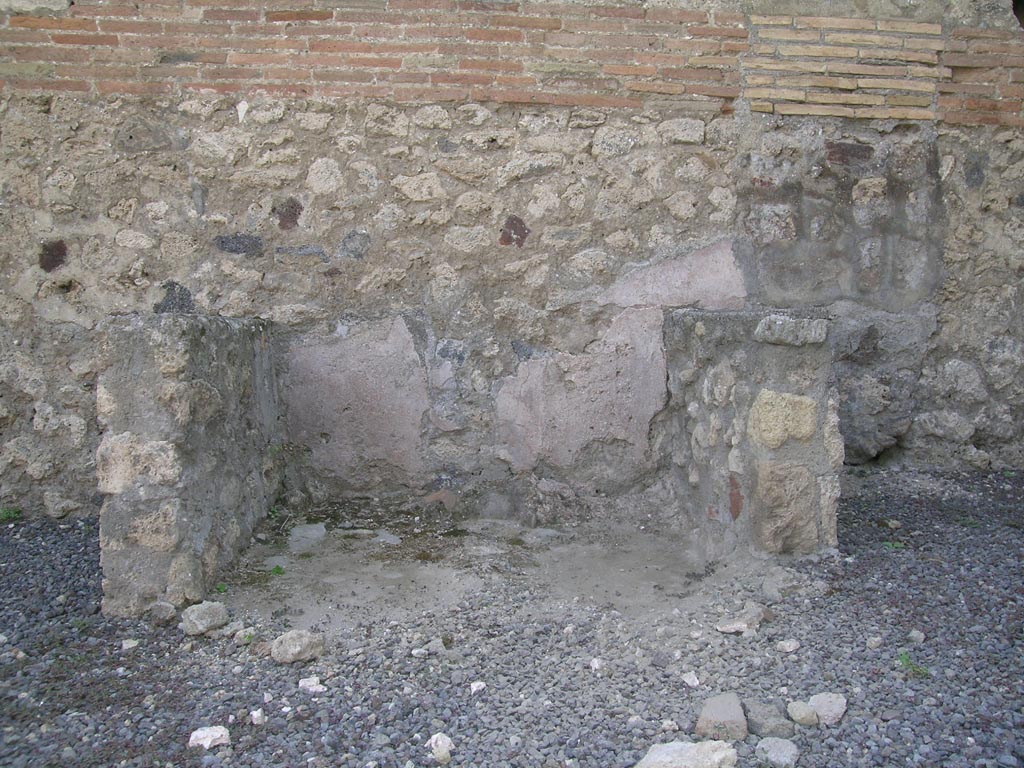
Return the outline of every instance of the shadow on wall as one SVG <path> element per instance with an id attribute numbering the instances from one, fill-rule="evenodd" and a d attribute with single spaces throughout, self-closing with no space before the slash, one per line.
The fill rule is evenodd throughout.
<path id="1" fill-rule="evenodd" d="M 1013 12 L 1021 26 L 1024 27 L 1024 0 L 1014 0 L 1013 5 Z"/>

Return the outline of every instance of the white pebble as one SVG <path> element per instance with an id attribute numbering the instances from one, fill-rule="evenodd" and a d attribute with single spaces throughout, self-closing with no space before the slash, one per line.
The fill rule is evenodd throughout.
<path id="1" fill-rule="evenodd" d="M 439 764 L 445 765 L 451 761 L 451 753 L 454 748 L 454 743 L 446 734 L 439 732 L 431 736 L 426 745 L 431 751 L 434 758 Z"/>
<path id="2" fill-rule="evenodd" d="M 121 643 L 121 651 L 127 651 L 132 650 L 139 646 L 140 642 L 136 639 L 124 639 Z"/>
<path id="3" fill-rule="evenodd" d="M 201 747 L 208 750 L 215 746 L 226 745 L 231 743 L 228 729 L 222 726 L 211 726 L 198 729 L 191 733 L 188 745 L 190 747 Z"/>
<path id="4" fill-rule="evenodd" d="M 920 644 L 925 641 L 925 637 L 924 633 L 916 629 L 909 631 L 908 636 L 907 635 L 909 641 L 914 644 Z"/>
<path id="5" fill-rule="evenodd" d="M 267 718 L 262 708 L 259 708 L 250 712 L 250 720 L 253 725 L 260 726 L 266 724 Z"/>
<path id="6" fill-rule="evenodd" d="M 685 673 L 682 678 L 684 683 L 688 686 L 692 688 L 696 688 L 700 685 L 700 681 L 695 672 L 691 671 Z"/>
<path id="7" fill-rule="evenodd" d="M 317 676 L 313 676 L 300 679 L 298 685 L 300 689 L 308 693 L 315 694 L 324 692 L 328 689 L 320 683 L 320 678 Z"/>
<path id="8" fill-rule="evenodd" d="M 883 645 L 883 638 L 880 636 L 872 636 L 867 638 L 866 643 L 866 647 L 870 650 L 875 650 L 879 648 Z"/>
<path id="9" fill-rule="evenodd" d="M 796 651 L 801 647 L 799 641 L 795 639 L 786 639 L 777 643 L 776 648 L 779 652 L 786 653 L 792 653 Z"/>
<path id="10" fill-rule="evenodd" d="M 487 685 L 484 681 L 472 681 L 470 687 L 471 695 L 475 695 L 481 692 L 486 689 Z"/>
<path id="11" fill-rule="evenodd" d="M 596 672 L 600 671 L 604 666 L 604 661 L 599 658 L 592 658 L 589 665 L 591 669 Z"/>

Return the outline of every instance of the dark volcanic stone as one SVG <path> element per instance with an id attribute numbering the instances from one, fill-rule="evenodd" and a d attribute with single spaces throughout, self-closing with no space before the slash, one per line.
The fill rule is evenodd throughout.
<path id="1" fill-rule="evenodd" d="M 229 253 L 253 256 L 257 256 L 262 255 L 264 246 L 263 239 L 259 236 L 240 233 L 233 234 L 214 237 L 214 244 L 218 249 Z"/>
<path id="2" fill-rule="evenodd" d="M 342 258 L 362 259 L 370 249 L 371 243 L 370 235 L 365 230 L 351 230 L 343 239 L 339 248 L 338 256 Z"/>
<path id="3" fill-rule="evenodd" d="M 166 291 L 165 297 L 154 305 L 153 309 L 155 313 L 175 313 L 190 314 L 196 311 L 191 292 L 185 287 L 174 281 L 166 281 L 161 285 Z"/>
<path id="4" fill-rule="evenodd" d="M 57 269 L 65 264 L 67 255 L 67 248 L 66 243 L 62 240 L 52 240 L 43 243 L 40 250 L 39 261 L 40 268 L 49 273 Z"/>

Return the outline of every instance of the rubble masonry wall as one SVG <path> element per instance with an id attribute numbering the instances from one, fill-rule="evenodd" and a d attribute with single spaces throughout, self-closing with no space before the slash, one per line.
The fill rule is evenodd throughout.
<path id="1" fill-rule="evenodd" d="M 100 323 L 100 364 L 96 391 L 97 417 L 104 432 L 96 453 L 98 489 L 104 496 L 100 517 L 101 560 L 104 576 L 104 612 L 117 615 L 136 615 L 159 599 L 181 605 L 200 600 L 212 587 L 216 574 L 249 544 L 255 525 L 265 516 L 278 488 L 278 403 L 265 322 L 171 314 L 115 316 Z"/>
<path id="2" fill-rule="evenodd" d="M 636 379 L 635 408 L 597 440 L 586 441 L 571 418 L 560 422 L 573 441 L 552 447 L 514 421 L 524 402 L 570 402 L 562 375 L 637 327 L 639 319 L 680 309 L 770 312 L 811 308 L 828 318 L 846 460 L 1020 466 L 1024 341 L 1020 286 L 1022 263 L 1024 40 L 1006 4 L 783 4 L 460 4 L 443 0 L 360 3 L 168 3 L 144 7 L 85 0 L 73 4 L 0 2 L 0 163 L 0 432 L 0 503 L 59 514 L 97 509 L 95 451 L 106 430 L 94 415 L 100 323 L 109 313 L 177 312 L 275 323 L 287 443 L 307 462 L 308 498 L 381 486 L 434 491 L 514 480 L 527 466 L 562 483 L 573 466 L 585 490 L 607 456 L 639 493 L 655 481 L 641 426 L 656 423 L 663 394 L 650 377 Z M 675 356 L 648 324 L 627 358 Z M 342 393 L 335 404 L 315 404 L 325 384 Z M 575 377 L 607 373 L 599 364 Z"/>

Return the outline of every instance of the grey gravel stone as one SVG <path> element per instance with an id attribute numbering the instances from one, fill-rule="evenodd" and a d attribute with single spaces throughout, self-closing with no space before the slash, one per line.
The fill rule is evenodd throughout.
<path id="1" fill-rule="evenodd" d="M 766 702 L 759 700 L 746 699 L 743 703 L 749 730 L 757 736 L 787 738 L 793 736 L 795 729 L 794 723 L 785 717 L 784 708 L 779 704 Z"/>
<path id="2" fill-rule="evenodd" d="M 1019 625 L 1019 559 L 1024 543 L 1019 521 L 1024 502 L 1024 473 L 930 474 L 873 470 L 847 473 L 840 515 L 840 557 L 806 558 L 787 566 L 806 585 L 821 581 L 825 590 L 781 590 L 763 634 L 738 643 L 712 629 L 728 601 L 760 594 L 760 573 L 734 587 L 722 571 L 683 601 L 667 596 L 655 617 L 584 595 L 577 600 L 556 599 L 526 565 L 517 573 L 496 571 L 450 606 L 398 616 L 391 608 L 356 620 L 330 605 L 329 649 L 300 671 L 270 659 L 271 639 L 290 629 L 288 620 L 316 621 L 282 602 L 280 614 L 252 614 L 231 602 L 232 613 L 254 630 L 255 642 L 237 647 L 232 638 L 186 637 L 175 627 L 99 615 L 101 576 L 96 518 L 34 519 L 0 527 L 0 576 L 6 588 L 0 609 L 0 721 L 18 723 L 0 737 L 0 766 L 36 766 L 252 765 L 423 766 L 431 764 L 428 736 L 443 730 L 457 742 L 451 764 L 524 768 L 626 768 L 639 762 L 653 744 L 678 735 L 661 729 L 668 719 L 691 735 L 703 701 L 683 680 L 684 672 L 696 672 L 702 691 L 735 690 L 746 703 L 748 726 L 756 727 L 750 702 L 840 690 L 850 699 L 848 712 L 834 727 L 796 730 L 800 768 L 915 766 L 1010 768 L 1021 762 L 1024 721 L 1017 688 L 994 681 L 1024 679 L 1024 661 L 1003 629 Z M 208 723 L 230 726 L 233 745 L 187 751 L 188 733 Z M 908 675 L 897 660 L 909 628 L 927 631 L 927 642 L 910 650 L 914 661 L 930 670 L 930 676 Z M 876 524 L 880 518 L 898 517 L 914 543 L 896 557 L 881 544 L 894 534 Z M 350 529 L 391 527 L 416 549 L 423 540 L 393 522 L 357 520 Z M 735 743 L 736 765 L 757 766 L 756 736 Z M 441 637 L 452 644 L 446 655 L 414 659 L 408 652 Z M 297 680 L 316 675 L 329 690 L 314 697 L 298 691 Z M 774 645 L 786 637 L 800 637 L 799 654 L 780 656 Z M 966 504 L 979 524 L 968 535 L 955 535 Z M 520 555 L 565 543 L 564 539 L 509 546 Z M 240 593 L 241 581 L 228 572 L 226 602 Z M 865 647 L 868 635 L 887 639 L 878 651 Z M 124 637 L 141 641 L 128 655 L 119 650 Z M 647 662 L 664 652 L 672 658 L 665 668 Z M 472 696 L 472 681 L 487 681 L 487 689 Z M 252 726 L 252 713 L 262 709 L 265 725 Z M 592 658 L 604 659 L 600 674 L 588 667 Z M 502 558 L 492 553 L 485 562 L 497 568 Z M 399 550 L 371 545 L 392 558 Z"/>

